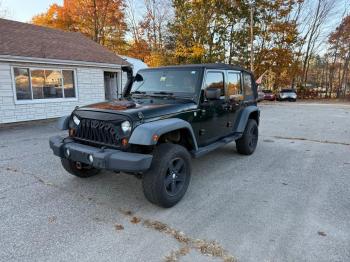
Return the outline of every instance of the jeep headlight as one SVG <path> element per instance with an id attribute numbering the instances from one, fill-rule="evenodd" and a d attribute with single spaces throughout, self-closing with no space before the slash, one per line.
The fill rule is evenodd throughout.
<path id="1" fill-rule="evenodd" d="M 131 130 L 131 123 L 128 121 L 124 121 L 123 123 L 122 121 L 121 128 L 124 133 L 130 132 Z"/>
<path id="2" fill-rule="evenodd" d="M 80 120 L 75 114 L 73 117 L 73 121 L 78 127 L 80 123 Z"/>

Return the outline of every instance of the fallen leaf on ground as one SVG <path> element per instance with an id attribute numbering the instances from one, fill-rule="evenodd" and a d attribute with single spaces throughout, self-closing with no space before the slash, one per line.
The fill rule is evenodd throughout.
<path id="1" fill-rule="evenodd" d="M 132 222 L 130 223 L 137 224 L 141 222 L 141 219 L 138 217 L 134 216 L 130 221 Z"/>
<path id="2" fill-rule="evenodd" d="M 115 228 L 117 231 L 125 229 L 124 228 L 124 226 L 120 224 L 115 224 Z"/>
<path id="3" fill-rule="evenodd" d="M 51 216 L 48 218 L 48 222 L 51 223 L 52 223 L 56 222 L 57 218 L 56 216 Z"/>
<path id="4" fill-rule="evenodd" d="M 133 212 L 129 210 L 119 209 L 119 211 L 123 214 L 127 216 L 132 216 L 133 214 Z"/>
<path id="5" fill-rule="evenodd" d="M 187 246 L 185 246 L 175 251 L 171 251 L 170 255 L 166 256 L 164 261 L 167 262 L 174 262 L 179 261 L 180 257 L 185 256 L 190 252 L 190 248 Z"/>
<path id="6" fill-rule="evenodd" d="M 322 231 L 318 231 L 318 235 L 322 236 L 326 236 L 326 233 Z"/>

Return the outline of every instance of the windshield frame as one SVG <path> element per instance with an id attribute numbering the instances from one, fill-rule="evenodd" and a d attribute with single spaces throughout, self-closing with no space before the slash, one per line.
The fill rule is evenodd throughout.
<path id="1" fill-rule="evenodd" d="M 152 90 L 148 91 L 140 90 L 133 90 L 133 87 L 135 80 L 134 80 L 129 92 L 130 96 L 136 95 L 139 96 L 146 96 L 163 97 L 184 98 L 188 98 L 196 102 L 198 101 L 199 97 L 200 90 L 202 85 L 203 77 L 203 72 L 204 72 L 203 68 L 197 67 L 163 67 L 159 68 L 152 68 L 142 69 L 138 71 L 136 75 L 143 72 L 157 72 L 162 71 L 160 72 L 171 71 L 197 71 L 198 73 L 197 79 L 197 83 L 195 83 L 194 90 L 193 92 L 174 92 L 171 90 L 161 89 L 163 90 Z M 134 91 L 147 92 L 144 94 L 133 94 Z M 159 92 L 168 92 L 172 94 L 159 94 Z"/>

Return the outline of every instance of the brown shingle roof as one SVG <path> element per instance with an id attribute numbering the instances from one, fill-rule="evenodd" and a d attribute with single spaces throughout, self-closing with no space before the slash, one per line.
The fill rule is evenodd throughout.
<path id="1" fill-rule="evenodd" d="M 126 61 L 114 53 L 102 46 L 98 44 L 79 33 L 69 32 L 18 22 L 4 19 L 0 19 L 0 55 L 22 56 L 24 57 L 78 61 L 123 65 L 129 65 Z"/>

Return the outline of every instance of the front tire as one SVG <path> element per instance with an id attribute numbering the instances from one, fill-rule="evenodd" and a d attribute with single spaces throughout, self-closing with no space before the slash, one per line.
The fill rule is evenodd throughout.
<path id="1" fill-rule="evenodd" d="M 151 168 L 144 174 L 143 181 L 143 189 L 145 197 L 152 203 L 162 207 L 168 208 L 174 206 L 182 199 L 186 192 L 190 182 L 191 174 L 191 157 L 188 151 L 183 146 L 165 143 L 157 146 L 154 152 Z"/>
<path id="2" fill-rule="evenodd" d="M 61 161 L 62 165 L 66 171 L 73 175 L 81 178 L 85 178 L 90 177 L 96 175 L 100 172 L 100 169 L 97 169 L 88 165 L 72 161 L 67 159 L 61 158 Z"/>
<path id="3" fill-rule="evenodd" d="M 249 155 L 253 154 L 256 148 L 258 140 L 258 127 L 257 122 L 253 119 L 249 119 L 242 137 L 240 139 L 236 140 L 236 148 L 239 154 Z"/>

